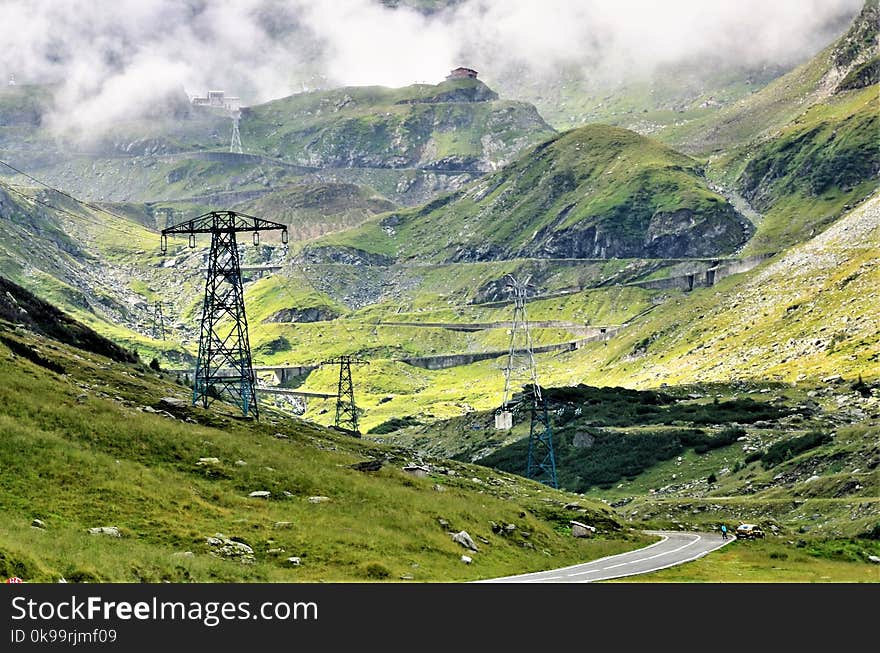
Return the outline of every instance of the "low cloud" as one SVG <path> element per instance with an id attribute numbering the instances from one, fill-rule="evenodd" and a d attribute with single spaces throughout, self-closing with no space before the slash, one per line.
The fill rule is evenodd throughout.
<path id="1" fill-rule="evenodd" d="M 475 67 L 487 78 L 511 87 L 509 76 L 546 81 L 564 69 L 582 71 L 584 76 L 612 78 L 650 72 L 655 66 L 703 57 L 743 66 L 784 65 L 802 60 L 828 43 L 861 7 L 861 0 L 668 0 L 660 3 L 647 0 L 464 0 L 428 14 L 404 5 L 392 8 L 372 0 L 5 0 L 0 34 L 5 48 L 0 74 L 14 74 L 20 83 L 54 83 L 60 85 L 53 123 L 61 130 L 87 131 L 117 120 L 142 114 L 153 100 L 185 90 L 192 95 L 217 88 L 242 97 L 245 104 L 254 104 L 315 87 L 373 84 L 391 86 L 440 81 L 450 69 L 460 64 Z"/>

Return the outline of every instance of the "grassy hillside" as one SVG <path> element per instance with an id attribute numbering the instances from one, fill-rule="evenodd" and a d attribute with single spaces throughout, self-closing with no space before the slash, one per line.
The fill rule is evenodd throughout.
<path id="1" fill-rule="evenodd" d="M 747 252 L 779 251 L 784 246 L 802 241 L 827 226 L 848 207 L 868 196 L 877 188 L 880 171 L 880 119 L 878 115 L 878 83 L 865 88 L 843 92 L 811 108 L 769 140 L 735 153 L 725 161 L 734 168 L 741 167 L 742 171 L 735 183 L 737 188 L 764 216 L 755 235 L 746 248 Z"/>
<path id="2" fill-rule="evenodd" d="M 403 168 L 420 167 L 469 171 L 485 171 L 511 160 L 518 151 L 554 133 L 530 104 L 499 100 L 496 93 L 476 79 L 446 81 L 438 85 L 417 85 L 394 89 L 379 87 L 353 87 L 299 94 L 247 109 L 242 118 L 242 137 L 251 150 L 297 164 L 324 168 L 373 167 Z"/>
<path id="3" fill-rule="evenodd" d="M 877 0 L 866 0 L 864 7 L 844 34 L 810 60 L 788 73 L 771 82 L 765 87 L 716 113 L 661 131 L 657 137 L 687 152 L 708 154 L 720 152 L 756 140 L 762 140 L 771 137 L 780 129 L 794 121 L 807 109 L 829 97 L 854 70 L 860 69 L 877 55 L 878 5 Z M 843 88 L 851 85 L 849 80 Z"/>
<path id="4" fill-rule="evenodd" d="M 878 29 L 880 13 L 876 0 L 868 0 L 847 31 L 810 61 L 720 113 L 659 134 L 660 138 L 687 151 L 709 156 L 708 176 L 752 204 L 746 210 L 758 226 L 757 232 L 745 249 L 745 253 L 777 252 L 790 245 L 805 240 L 830 224 L 846 210 L 871 194 L 877 186 L 880 173 L 880 146 L 877 138 L 878 130 Z"/>
<path id="5" fill-rule="evenodd" d="M 533 78 L 518 76 L 495 79 L 492 70 L 486 70 L 487 81 L 506 96 L 522 98 L 534 104 L 549 123 L 561 131 L 593 123 L 611 124 L 651 136 L 680 130 L 692 121 L 706 121 L 789 71 L 794 66 L 771 66 L 749 67 L 728 59 L 713 60 L 702 57 L 698 60 L 688 60 L 656 67 L 649 73 L 634 72 L 613 77 L 593 77 L 590 70 L 580 65 L 570 65 L 557 70 L 555 75 Z"/>
<path id="6" fill-rule="evenodd" d="M 791 381 L 820 378 L 840 374 L 852 379 L 860 374 L 867 379 L 880 378 L 880 338 L 877 321 L 870 318 L 880 307 L 875 289 L 880 279 L 876 253 L 880 244 L 880 197 L 877 193 L 817 237 L 776 257 L 745 275 L 728 277 L 712 288 L 699 290 L 662 305 L 635 322 L 630 330 L 601 347 L 590 345 L 571 355 L 573 359 L 550 363 L 559 371 L 575 364 L 594 371 L 609 383 L 623 382 L 632 386 L 739 378 Z"/>
<path id="7" fill-rule="evenodd" d="M 0 183 L 0 221 L 4 234 L 0 250 L 0 273 L 58 307 L 128 349 L 136 349 L 148 361 L 155 355 L 172 361 L 187 357 L 178 342 L 155 340 L 153 332 L 154 302 L 159 299 L 166 301 L 169 318 L 176 312 L 172 307 L 174 292 L 166 296 L 162 291 L 162 262 L 157 249 L 157 236 L 119 210 L 111 214 L 103 211 L 96 205 L 89 207 L 57 192 L 10 186 Z M 192 288 L 191 280 L 179 279 L 172 287 L 183 293 Z"/>
<path id="8" fill-rule="evenodd" d="M 414 478 L 400 469 L 417 458 L 405 450 L 374 445 L 269 413 L 260 424 L 243 421 L 217 403 L 211 412 L 189 407 L 188 392 L 141 365 L 125 365 L 13 327 L 0 321 L 0 375 L 17 383 L 0 385 L 0 458 L 5 473 L 0 481 L 4 527 L 0 536 L 0 573 L 33 581 L 127 581 L 132 582 L 295 581 L 467 580 L 562 565 L 636 546 L 645 539 L 626 534 L 605 506 L 582 501 L 586 514 L 604 533 L 589 543 L 570 537 L 567 526 L 572 513 L 561 507 L 575 498 L 505 474 L 437 459 L 420 460 L 431 469 L 427 478 Z M 463 549 L 449 533 L 466 529 L 478 545 L 471 566 L 460 561 Z M 245 557 L 214 555 L 221 547 L 208 540 L 220 532 Z M 379 472 L 360 472 L 349 466 L 366 458 L 384 462 Z M 515 525 L 511 532 L 493 532 L 492 523 Z M 112 534 L 89 534 L 88 528 L 116 527 Z M 253 491 L 270 491 L 269 498 L 250 497 Z M 287 561 L 298 556 L 300 566 Z"/>
<path id="9" fill-rule="evenodd" d="M 711 255 L 730 252 L 743 243 L 751 229 L 721 196 L 708 189 L 697 161 L 624 129 L 595 125 L 571 131 L 542 143 L 502 170 L 458 193 L 450 194 L 420 208 L 395 213 L 350 232 L 320 241 L 314 246 L 345 246 L 406 260 L 432 260 L 463 261 L 511 258 L 518 256 L 590 258 L 671 257 Z"/>
<path id="10" fill-rule="evenodd" d="M 713 382 L 728 384 L 738 379 L 756 382 L 820 384 L 839 375 L 851 383 L 861 377 L 870 383 L 880 379 L 880 337 L 876 320 L 867 319 L 880 309 L 874 289 L 879 282 L 876 254 L 880 245 L 880 197 L 875 196 L 816 238 L 770 260 L 750 272 L 724 278 L 712 288 L 698 288 L 691 293 L 671 292 L 651 310 L 626 319 L 629 325 L 616 336 L 604 342 L 586 343 L 578 351 L 537 355 L 543 386 L 574 386 L 580 383 L 648 389 L 661 386 Z M 413 415 L 417 429 L 403 432 L 403 441 L 436 454 L 483 455 L 511 439 L 509 435 L 492 430 L 488 421 L 472 412 L 493 409 L 501 399 L 503 359 L 435 372 L 419 372 L 419 382 L 408 389 L 384 388 L 390 399 L 382 404 L 369 399 L 367 429 L 377 425 L 377 421 Z M 454 418 L 461 425 L 451 430 L 431 425 L 438 418 Z M 548 313 L 558 306 L 556 300 L 545 300 Z M 609 291 L 599 289 L 579 295 L 602 294 Z"/>

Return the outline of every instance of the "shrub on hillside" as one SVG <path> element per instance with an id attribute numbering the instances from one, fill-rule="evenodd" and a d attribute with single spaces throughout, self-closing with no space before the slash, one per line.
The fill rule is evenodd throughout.
<path id="1" fill-rule="evenodd" d="M 802 436 L 790 439 L 784 439 L 774 444 L 761 456 L 762 466 L 767 469 L 779 464 L 803 452 L 830 442 L 833 437 L 828 433 L 817 431 L 812 431 Z"/>
<path id="2" fill-rule="evenodd" d="M 420 420 L 413 416 L 406 416 L 402 418 L 394 417 L 374 427 L 367 432 L 371 434 L 379 435 L 391 433 L 408 427 L 421 425 Z"/>

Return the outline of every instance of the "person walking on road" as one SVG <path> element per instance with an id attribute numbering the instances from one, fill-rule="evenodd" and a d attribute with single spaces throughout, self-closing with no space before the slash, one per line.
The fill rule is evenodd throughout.
<path id="1" fill-rule="evenodd" d="M 723 540 L 727 540 L 727 529 L 726 525 L 722 524 L 721 527 L 721 536 Z"/>

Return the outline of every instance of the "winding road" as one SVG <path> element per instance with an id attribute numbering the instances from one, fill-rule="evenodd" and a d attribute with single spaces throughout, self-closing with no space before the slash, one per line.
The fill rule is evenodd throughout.
<path id="1" fill-rule="evenodd" d="M 577 565 L 551 570 L 485 580 L 479 582 L 506 583 L 579 583 L 600 581 L 652 572 L 695 560 L 733 541 L 734 537 L 723 540 L 719 534 L 669 531 L 647 531 L 647 533 L 662 537 L 660 541 L 646 547 L 625 553 L 606 557 Z"/>

